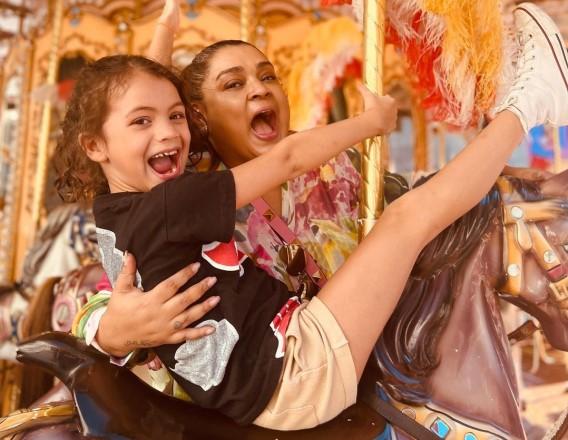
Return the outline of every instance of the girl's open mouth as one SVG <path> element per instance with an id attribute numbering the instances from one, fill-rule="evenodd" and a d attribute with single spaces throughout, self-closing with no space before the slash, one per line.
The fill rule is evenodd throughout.
<path id="1" fill-rule="evenodd" d="M 178 175 L 179 168 L 179 151 L 180 150 L 176 149 L 158 153 L 152 156 L 148 159 L 148 163 L 153 170 L 163 179 L 168 179 L 174 177 Z"/>
<path id="2" fill-rule="evenodd" d="M 273 140 L 278 136 L 277 123 L 276 113 L 271 109 L 261 111 L 254 115 L 251 122 L 251 126 L 252 130 L 256 137 L 260 139 L 265 141 L 269 141 Z"/>

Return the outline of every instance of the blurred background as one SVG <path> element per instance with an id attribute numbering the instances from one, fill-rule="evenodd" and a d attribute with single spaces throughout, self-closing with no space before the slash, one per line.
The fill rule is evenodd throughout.
<path id="1" fill-rule="evenodd" d="M 163 6 L 162 0 L 0 0 L 0 285 L 17 286 L 19 293 L 14 295 L 8 287 L 0 291 L 0 360 L 0 412 L 2 416 L 27 403 L 21 401 L 24 372 L 13 362 L 14 348 L 18 338 L 18 321 L 25 312 L 33 292 L 47 280 L 98 259 L 89 206 L 63 205 L 54 192 L 51 159 L 61 120 L 77 74 L 86 63 L 106 55 L 121 53 L 144 54 L 148 48 L 155 24 Z M 257 45 L 274 64 L 290 99 L 293 129 L 299 130 L 341 119 L 358 112 L 361 106 L 355 85 L 362 77 L 362 31 L 349 5 L 322 6 L 317 0 L 185 0 L 182 4 L 183 16 L 175 41 L 174 62 L 178 67 L 186 66 L 200 49 L 220 39 L 245 39 Z M 423 96 L 415 87 L 414 73 L 403 56 L 387 43 L 384 55 L 384 90 L 397 98 L 401 111 L 398 129 L 388 138 L 384 161 L 387 168 L 412 180 L 417 176 L 437 170 L 453 157 L 480 130 L 482 123 L 464 129 L 434 119 L 430 111 L 422 105 Z M 541 438 L 556 416 L 568 406 L 568 357 L 551 349 L 538 331 L 534 336 L 514 347 L 513 354 L 517 366 L 522 407 L 529 438 Z M 510 165 L 558 172 L 568 168 L 568 128 L 537 127 L 531 131 L 512 156 Z M 568 0 L 537 1 L 558 23 L 566 40 L 568 36 Z M 69 321 L 79 304 L 70 300 L 43 312 L 56 326 Z M 504 322 L 512 328 L 530 318 L 520 312 L 504 308 Z M 501 4 L 504 17 L 508 17 L 516 2 L 504 0 Z"/>

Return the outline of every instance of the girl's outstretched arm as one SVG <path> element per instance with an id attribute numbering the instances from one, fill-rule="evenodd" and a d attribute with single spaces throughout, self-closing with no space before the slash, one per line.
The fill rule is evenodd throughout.
<path id="1" fill-rule="evenodd" d="M 275 145 L 269 152 L 231 169 L 235 178 L 237 208 L 244 206 L 279 185 L 291 179 L 319 166 L 346 149 L 367 138 L 392 132 L 396 125 L 397 107 L 394 99 L 389 96 L 378 97 L 365 88 L 361 87 L 365 111 L 360 115 L 322 127 L 315 128 L 288 136 Z"/>
<path id="2" fill-rule="evenodd" d="M 166 0 L 162 13 L 158 19 L 156 26 L 148 51 L 147 56 L 165 66 L 170 66 L 172 62 L 173 45 L 175 34 L 179 30 L 180 20 L 180 13 L 179 0 Z"/>

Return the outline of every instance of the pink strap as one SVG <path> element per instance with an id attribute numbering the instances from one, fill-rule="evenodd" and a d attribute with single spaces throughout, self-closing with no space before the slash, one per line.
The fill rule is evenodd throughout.
<path id="1" fill-rule="evenodd" d="M 275 233 L 277 233 L 286 244 L 296 243 L 300 243 L 293 231 L 288 226 L 281 217 L 274 213 L 270 206 L 266 202 L 263 198 L 259 198 L 251 202 L 256 211 L 265 218 Z M 327 281 L 324 274 L 308 251 L 304 249 L 304 253 L 306 261 L 306 268 L 305 270 L 308 276 L 321 288 Z"/>

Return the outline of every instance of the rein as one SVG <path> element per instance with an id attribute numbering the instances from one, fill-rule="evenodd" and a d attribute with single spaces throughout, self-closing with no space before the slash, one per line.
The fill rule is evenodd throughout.
<path id="1" fill-rule="evenodd" d="M 510 181 L 504 178 L 500 178 L 497 183 L 503 203 L 503 259 L 506 276 L 505 282 L 501 289 L 505 293 L 514 296 L 520 296 L 523 285 L 523 262 L 525 254 L 532 253 L 538 264 L 546 274 L 552 297 L 562 311 L 563 315 L 568 319 L 568 273 L 566 268 L 561 262 L 557 253 L 539 228 L 536 223 L 542 221 L 551 220 L 557 217 L 561 209 L 555 201 L 544 201 L 526 202 L 514 188 Z"/>

